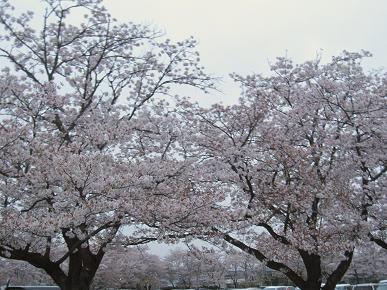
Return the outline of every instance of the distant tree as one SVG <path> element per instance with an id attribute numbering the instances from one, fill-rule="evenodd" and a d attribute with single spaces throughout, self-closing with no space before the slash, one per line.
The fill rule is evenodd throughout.
<path id="1" fill-rule="evenodd" d="M 137 272 L 134 273 L 134 277 L 133 282 L 129 284 L 130 288 L 143 289 L 149 290 L 152 289 L 160 289 L 161 287 L 166 285 L 163 278 L 164 278 L 165 274 L 164 264 L 157 255 L 153 255 L 145 252 L 141 252 L 140 257 L 142 258 L 143 268 L 141 269 L 137 268 Z"/>
<path id="2" fill-rule="evenodd" d="M 222 253 L 211 248 L 210 249 L 203 247 L 199 249 L 195 247 L 190 250 L 189 254 L 195 257 L 199 263 L 199 267 L 200 271 L 198 271 L 196 279 L 197 283 L 196 287 L 214 288 L 221 289 L 225 288 L 226 284 L 225 283 L 226 267 L 223 253 Z"/>
<path id="3" fill-rule="evenodd" d="M 197 280 L 197 279 L 194 277 L 198 275 L 199 264 L 196 258 L 189 254 L 187 250 L 175 249 L 176 250 L 171 250 L 167 256 L 163 258 L 165 266 L 165 276 L 172 287 L 191 288 L 193 287 Z"/>
<path id="4" fill-rule="evenodd" d="M 238 288 L 241 284 L 246 287 L 259 285 L 259 278 L 264 275 L 265 270 L 265 266 L 254 257 L 244 252 L 237 250 L 231 250 L 226 253 L 224 259 L 224 263 L 226 267 L 228 277 L 232 280 L 234 288 Z"/>
<path id="5" fill-rule="evenodd" d="M 243 259 L 242 255 L 238 252 L 234 252 L 227 255 L 225 261 L 227 265 L 227 272 L 228 276 L 232 281 L 234 288 L 238 288 L 239 284 L 240 283 L 238 283 L 241 278 L 242 267 Z"/>
<path id="6" fill-rule="evenodd" d="M 352 263 L 344 279 L 353 283 L 377 282 L 385 278 L 386 274 L 387 264 L 387 251 L 386 251 L 379 247 L 370 245 L 364 245 L 356 249 Z"/>
<path id="7" fill-rule="evenodd" d="M 244 252 L 242 252 L 243 258 L 241 266 L 242 271 L 244 280 L 246 286 L 252 286 L 257 285 L 257 280 L 262 273 L 266 271 L 266 266 L 261 263 L 255 259 L 255 258 L 250 255 L 248 255 Z"/>
<path id="8" fill-rule="evenodd" d="M 160 288 L 162 284 L 161 280 L 164 276 L 164 265 L 158 256 L 149 254 L 145 249 L 137 248 L 127 248 L 119 247 L 110 250 L 104 257 L 93 281 L 93 287 L 98 289 L 113 288 L 150 289 Z"/>
<path id="9" fill-rule="evenodd" d="M 225 280 L 226 268 L 224 262 L 224 255 L 220 252 L 205 248 L 197 248 L 191 245 L 189 249 L 185 250 L 179 249 L 171 251 L 164 259 L 166 276 L 173 288 L 199 288 L 203 287 L 210 288 L 225 288 Z"/>
<path id="10" fill-rule="evenodd" d="M 11 286 L 12 285 L 52 285 L 53 283 L 52 279 L 42 270 L 35 267 L 27 263 L 28 262 L 10 260 L 8 259 L 0 258 L 0 285 L 5 285 L 9 281 Z"/>
<path id="11" fill-rule="evenodd" d="M 166 211 L 167 205 L 160 201 L 162 195 L 182 187 L 180 182 L 171 182 L 184 170 L 169 150 L 174 147 L 175 136 L 166 103 L 156 104 L 150 100 L 156 97 L 170 95 L 172 85 L 186 85 L 205 90 L 212 87 L 212 82 L 199 65 L 194 40 L 190 39 L 175 43 L 158 39 L 159 33 L 143 25 L 117 23 L 97 0 L 45 0 L 40 27 L 32 11 L 17 15 L 10 1 L 5 0 L 0 2 L 0 21 L 2 32 L 0 38 L 1 73 L 0 84 L 0 257 L 24 261 L 44 270 L 62 289 L 88 289 L 105 253 L 106 246 L 114 240 L 126 238 L 120 232 L 123 224 L 131 226 L 151 222 L 157 205 Z M 141 239 L 126 239 L 125 244 L 137 244 L 160 238 L 156 234 L 147 240 L 141 227 L 135 232 Z M 74 24 L 84 13 L 85 17 L 78 26 Z M 63 249 L 64 244 L 67 250 L 59 256 L 58 248 Z"/>
<path id="12" fill-rule="evenodd" d="M 174 251 L 170 251 L 168 255 L 164 258 L 163 259 L 165 266 L 165 275 L 166 279 L 170 285 L 174 288 L 176 288 L 179 277 L 180 259 L 177 254 L 176 250 L 172 250 Z"/>
<path id="13" fill-rule="evenodd" d="M 279 58 L 271 67 L 273 74 L 267 77 L 257 74 L 244 77 L 234 74 L 233 78 L 242 86 L 242 96 L 238 104 L 230 106 L 215 105 L 208 109 L 182 101 L 182 115 L 186 117 L 187 130 L 191 130 L 192 154 L 198 157 L 200 165 L 201 187 L 207 187 L 217 201 L 202 208 L 198 221 L 209 240 L 228 243 L 255 257 L 268 267 L 281 272 L 303 290 L 318 290 L 324 281 L 323 290 L 333 290 L 350 266 L 356 245 L 370 239 L 385 246 L 387 147 L 386 133 L 387 123 L 387 75 L 382 73 L 364 73 L 360 60 L 369 54 L 344 52 L 341 56 L 333 58 L 331 62 L 324 64 L 317 60 L 295 65 L 287 58 Z M 323 282 L 323 258 L 333 254 L 340 259 Z"/>

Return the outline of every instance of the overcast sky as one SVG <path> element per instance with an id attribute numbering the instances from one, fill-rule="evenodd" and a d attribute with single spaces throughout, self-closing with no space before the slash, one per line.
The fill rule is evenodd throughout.
<path id="1" fill-rule="evenodd" d="M 365 63 L 368 68 L 387 67 L 387 0 L 326 0 L 322 1 L 306 0 L 143 0 L 104 0 L 105 5 L 114 17 L 121 21 L 131 21 L 154 25 L 165 32 L 168 38 L 179 40 L 193 35 L 199 42 L 199 50 L 203 64 L 211 74 L 225 78 L 220 86 L 223 93 L 214 93 L 209 96 L 201 96 L 197 99 L 205 104 L 221 101 L 231 104 L 237 100 L 239 90 L 228 77 L 229 72 L 244 74 L 268 72 L 268 64 L 278 56 L 288 56 L 298 63 L 315 57 L 321 52 L 324 60 L 329 60 L 331 56 L 339 54 L 342 50 L 357 51 L 364 49 L 373 53 L 374 57 Z"/>

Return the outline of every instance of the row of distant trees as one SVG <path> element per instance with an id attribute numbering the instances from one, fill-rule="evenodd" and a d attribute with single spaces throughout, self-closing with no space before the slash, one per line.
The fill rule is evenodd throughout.
<path id="1" fill-rule="evenodd" d="M 220 247 L 230 245 L 260 261 L 267 267 L 282 274 L 303 290 L 328 290 L 333 290 L 350 267 L 354 254 L 364 245 L 376 245 L 387 251 L 387 74 L 381 70 L 369 72 L 363 71 L 362 60 L 372 55 L 366 51 L 341 53 L 325 63 L 318 58 L 296 65 L 289 58 L 279 57 L 270 64 L 271 73 L 264 75 L 257 73 L 245 76 L 233 73 L 230 78 L 241 87 L 240 99 L 230 106 L 215 104 L 207 109 L 191 101 L 180 92 L 187 88 L 211 93 L 218 81 L 203 68 L 194 38 L 173 42 L 150 26 L 118 22 L 106 10 L 100 0 L 40 0 L 39 16 L 12 6 L 13 0 L 1 0 L 0 8 L 0 257 L 23 261 L 46 272 L 62 290 L 88 290 L 112 245 L 137 246 L 153 241 L 175 242 L 180 239 L 200 238 Z M 125 255 L 121 253 L 114 262 L 124 265 Z"/>
<path id="2" fill-rule="evenodd" d="M 163 258 L 149 253 L 146 248 L 139 247 L 135 248 L 117 248 L 109 252 L 104 258 L 92 284 L 92 289 L 119 288 L 142 289 L 171 288 L 232 288 L 253 287 L 265 285 L 292 285 L 291 281 L 284 275 L 268 268 L 252 257 L 240 251 L 231 250 L 227 251 L 216 251 L 212 249 L 200 249 L 192 247 L 188 250 L 179 249 L 173 250 Z M 365 247 L 356 252 L 353 263 L 344 277 L 345 282 L 355 284 L 370 282 L 376 282 L 385 278 L 385 270 L 387 266 L 387 253 L 375 247 L 370 248 Z M 0 259 L 0 285 L 9 279 L 13 284 L 36 285 L 36 284 L 49 285 L 53 283 L 52 279 L 43 271 L 37 269 L 26 263 Z M 325 267 L 329 273 L 330 264 L 328 261 Z"/>

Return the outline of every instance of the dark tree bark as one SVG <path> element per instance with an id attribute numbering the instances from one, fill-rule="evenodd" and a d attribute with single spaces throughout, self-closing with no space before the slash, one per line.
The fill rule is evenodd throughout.
<path id="1" fill-rule="evenodd" d="M 36 253 L 32 253 L 24 250 L 13 249 L 10 253 L 10 259 L 20 260 L 25 261 L 36 267 L 44 270 L 62 290 L 89 290 L 93 279 L 105 252 L 101 251 L 94 255 L 88 248 L 82 248 L 69 256 L 69 269 L 67 274 L 60 268 L 60 263 L 51 261 L 48 255 L 44 255 Z"/>
<path id="2" fill-rule="evenodd" d="M 370 232 L 369 236 L 371 241 L 373 242 L 382 248 L 386 250 L 387 250 L 387 243 L 381 239 L 379 238 L 374 237 Z"/>
<path id="3" fill-rule="evenodd" d="M 307 274 L 305 279 L 298 274 L 288 266 L 280 262 L 277 262 L 269 259 L 260 251 L 247 245 L 241 241 L 226 234 L 223 235 L 224 240 L 247 253 L 256 257 L 259 261 L 264 262 L 267 267 L 281 272 L 285 275 L 298 287 L 302 290 L 320 290 L 322 281 L 321 256 L 299 249 L 298 251 L 303 261 Z M 346 259 L 340 262 L 334 271 L 329 276 L 322 290 L 333 290 L 338 282 L 341 280 L 351 263 L 353 255 L 353 251 L 346 251 L 345 254 Z"/>

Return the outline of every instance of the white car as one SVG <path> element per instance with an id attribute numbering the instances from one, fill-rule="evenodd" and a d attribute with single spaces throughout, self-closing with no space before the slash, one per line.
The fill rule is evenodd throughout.
<path id="1" fill-rule="evenodd" d="M 5 287 L 0 289 L 9 290 L 60 290 L 60 287 L 56 286 L 3 286 Z"/>
<path id="2" fill-rule="evenodd" d="M 267 287 L 266 287 L 262 290 L 295 290 L 295 287 L 293 286 L 269 286 Z"/>
<path id="3" fill-rule="evenodd" d="M 352 289 L 355 290 L 377 290 L 377 288 L 378 284 L 374 283 L 365 283 L 363 284 L 357 284 L 352 286 Z"/>
<path id="4" fill-rule="evenodd" d="M 383 280 L 379 281 L 379 282 L 376 289 L 379 290 L 387 290 L 387 280 Z"/>
<path id="5" fill-rule="evenodd" d="M 337 284 L 335 288 L 335 290 L 352 290 L 352 288 L 351 284 Z"/>

